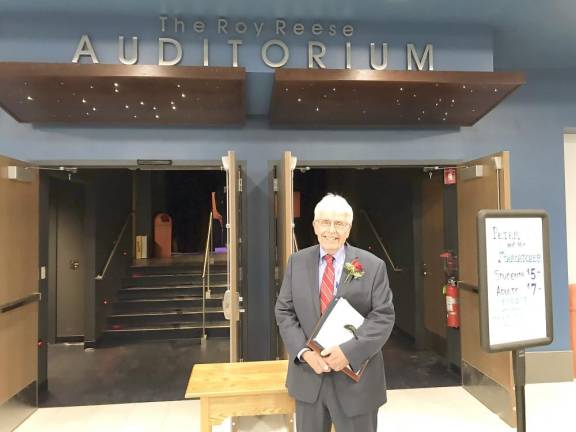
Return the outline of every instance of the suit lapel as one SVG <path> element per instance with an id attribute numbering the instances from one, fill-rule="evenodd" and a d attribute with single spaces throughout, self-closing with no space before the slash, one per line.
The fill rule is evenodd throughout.
<path id="1" fill-rule="evenodd" d="M 311 257 L 305 261 L 310 264 L 308 264 L 308 284 L 311 290 L 311 294 L 313 303 L 313 308 L 315 312 L 317 320 L 320 318 L 319 279 L 319 265 L 320 249 L 318 244 L 317 246 L 311 249 Z"/>

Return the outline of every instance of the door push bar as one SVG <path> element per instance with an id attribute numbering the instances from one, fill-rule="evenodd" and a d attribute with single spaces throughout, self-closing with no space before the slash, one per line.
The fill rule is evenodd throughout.
<path id="1" fill-rule="evenodd" d="M 41 300 L 41 294 L 37 292 L 29 295 L 18 300 L 1 305 L 0 306 L 0 314 L 6 313 L 13 310 L 17 309 L 31 303 L 36 302 Z"/>

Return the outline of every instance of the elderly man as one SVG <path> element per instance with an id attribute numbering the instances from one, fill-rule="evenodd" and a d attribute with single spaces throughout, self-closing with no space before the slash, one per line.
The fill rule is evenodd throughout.
<path id="1" fill-rule="evenodd" d="M 287 387 L 290 395 L 296 399 L 297 432 L 329 432 L 332 422 L 338 432 L 376 432 L 378 408 L 386 402 L 386 385 L 383 359 L 381 350 L 392 330 L 395 316 L 386 268 L 383 261 L 369 252 L 345 244 L 350 232 L 353 216 L 352 208 L 342 196 L 327 194 L 315 207 L 313 225 L 319 244 L 295 253 L 290 258 L 275 309 L 277 323 L 289 356 Z M 320 355 L 306 347 L 307 341 L 325 309 L 336 295 L 347 299 L 352 306 L 365 317 L 364 324 L 357 329 L 357 337 L 339 346 L 326 347 Z M 349 366 L 354 370 L 359 370 L 366 361 L 367 366 L 359 382 L 355 382 L 339 370 Z"/>

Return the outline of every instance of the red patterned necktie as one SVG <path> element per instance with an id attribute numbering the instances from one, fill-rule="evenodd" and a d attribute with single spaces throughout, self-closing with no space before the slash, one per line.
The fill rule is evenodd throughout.
<path id="1" fill-rule="evenodd" d="M 320 296 L 321 314 L 323 314 L 332 300 L 334 295 L 334 283 L 335 275 L 333 262 L 334 258 L 333 256 L 326 254 L 324 258 L 326 262 L 326 266 L 323 275 L 320 290 Z"/>

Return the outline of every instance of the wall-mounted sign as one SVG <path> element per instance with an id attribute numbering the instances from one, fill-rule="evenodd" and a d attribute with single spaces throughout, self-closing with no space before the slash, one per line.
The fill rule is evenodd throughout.
<path id="1" fill-rule="evenodd" d="M 260 40 L 260 59 L 269 68 L 280 68 L 288 65 L 291 55 L 291 46 L 285 41 L 290 38 L 307 37 L 305 59 L 308 68 L 326 68 L 324 56 L 334 47 L 324 42 L 336 37 L 345 39 L 338 48 L 342 53 L 342 68 L 352 69 L 352 52 L 358 45 L 353 43 L 351 39 L 354 35 L 355 29 L 352 24 L 289 22 L 283 19 L 277 19 L 273 22 L 265 21 L 234 21 L 227 18 L 218 18 L 211 22 L 197 20 L 188 22 L 176 17 L 160 16 L 159 23 L 162 36 L 157 39 L 158 64 L 170 66 L 180 64 L 183 57 L 183 45 L 177 34 L 186 32 L 203 36 L 208 32 L 215 37 L 223 38 L 229 47 L 231 67 L 238 67 L 245 38 Z M 422 47 L 409 42 L 405 45 L 406 65 L 407 70 L 434 70 L 434 49 L 432 44 L 426 43 Z M 369 49 L 369 57 L 366 65 L 360 65 L 361 69 L 385 70 L 388 66 L 389 50 L 388 42 L 371 42 L 363 49 Z M 139 37 L 119 35 L 117 50 L 119 63 L 130 65 L 137 64 L 139 57 Z M 83 34 L 80 39 L 72 58 L 72 63 L 78 63 L 83 58 L 94 63 L 99 63 L 96 46 L 88 34 Z M 201 66 L 210 66 L 210 39 L 206 37 L 196 41 L 196 48 L 202 55 Z M 167 31 L 174 33 L 174 37 L 165 37 Z"/>
<path id="2" fill-rule="evenodd" d="M 522 349 L 526 347 L 545 345 L 551 343 L 553 338 L 548 216 L 543 210 L 482 210 L 477 215 L 478 227 L 479 284 L 481 323 L 481 340 L 484 350 L 491 352 Z"/>

